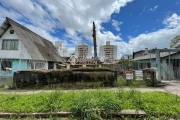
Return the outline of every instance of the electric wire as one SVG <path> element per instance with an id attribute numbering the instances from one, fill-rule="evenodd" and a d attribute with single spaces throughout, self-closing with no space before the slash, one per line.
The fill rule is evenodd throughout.
<path id="1" fill-rule="evenodd" d="M 93 21 L 78 11 L 74 8 L 72 7 L 62 0 L 60 0 L 60 1 L 72 9 L 76 12 L 80 14 L 82 16 L 87 19 L 91 22 Z"/>

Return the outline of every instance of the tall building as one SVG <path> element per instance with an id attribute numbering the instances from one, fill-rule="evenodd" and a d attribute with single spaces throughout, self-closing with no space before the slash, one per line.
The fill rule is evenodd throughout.
<path id="1" fill-rule="evenodd" d="M 58 41 L 56 41 L 55 44 L 56 49 L 57 49 L 59 54 L 60 54 L 61 57 L 67 57 L 68 55 L 68 50 L 64 48 L 63 47 L 62 42 Z"/>
<path id="2" fill-rule="evenodd" d="M 75 57 L 78 58 L 91 58 L 92 57 L 91 52 L 91 46 L 86 45 L 84 41 L 82 41 L 82 45 L 77 45 L 75 48 Z"/>
<path id="3" fill-rule="evenodd" d="M 110 45 L 110 41 L 106 41 L 106 45 L 100 46 L 100 52 L 99 50 L 100 56 L 101 58 L 108 59 L 117 60 L 117 46 L 113 45 Z"/>

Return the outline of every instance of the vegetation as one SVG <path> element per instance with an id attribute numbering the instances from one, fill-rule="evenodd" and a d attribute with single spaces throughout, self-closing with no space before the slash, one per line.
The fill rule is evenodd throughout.
<path id="1" fill-rule="evenodd" d="M 61 92 L 57 91 L 50 93 L 31 94 L 27 95 L 9 94 L 0 94 L 0 112 L 14 112 L 19 113 L 23 112 L 27 113 L 32 112 L 50 112 L 69 111 L 73 111 L 74 115 L 82 119 L 101 119 L 102 115 L 105 118 L 108 112 L 114 112 L 119 111 L 123 109 L 128 109 L 143 110 L 147 113 L 147 117 L 156 118 L 162 117 L 165 118 L 177 118 L 180 112 L 180 97 L 172 94 L 161 92 L 148 92 L 142 93 L 134 90 L 126 91 L 121 91 L 120 89 L 116 91 L 96 90 L 87 92 Z"/>
<path id="2" fill-rule="evenodd" d="M 180 43 L 179 45 L 180 39 L 180 35 L 179 35 L 175 37 L 171 40 L 170 44 L 170 48 L 180 48 Z"/>
<path id="3" fill-rule="evenodd" d="M 116 78 L 115 72 L 109 69 L 105 68 L 77 68 L 79 69 L 61 70 L 44 70 L 46 69 L 38 70 L 27 70 L 16 72 L 14 74 L 14 87 L 17 88 L 25 88 L 30 86 L 34 86 L 34 88 L 41 88 L 47 85 L 51 85 L 50 86 L 59 84 L 63 86 L 56 86 L 59 87 L 75 87 L 79 85 L 83 86 L 90 85 L 87 83 L 91 83 L 90 87 L 91 86 L 92 87 L 97 84 L 96 83 L 96 82 L 100 82 L 100 85 L 105 85 L 112 86 Z M 95 84 L 93 84 L 94 81 Z"/>
<path id="4" fill-rule="evenodd" d="M 141 80 L 127 80 L 123 77 L 125 76 L 119 76 L 116 83 L 115 84 L 116 87 L 126 87 L 127 86 L 133 88 L 140 88 L 138 87 L 143 88 L 149 86 L 149 83 L 146 82 Z"/>

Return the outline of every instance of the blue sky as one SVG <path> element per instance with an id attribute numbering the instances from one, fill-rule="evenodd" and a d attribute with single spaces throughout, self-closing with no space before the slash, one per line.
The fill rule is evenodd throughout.
<path id="1" fill-rule="evenodd" d="M 2 24 L 6 17 L 8 17 L 16 21 L 30 29 L 36 33 L 40 35 L 53 42 L 53 43 L 58 40 L 63 42 L 64 47 L 67 48 L 69 53 L 75 52 L 75 46 L 81 44 L 83 39 L 88 45 L 93 46 L 92 40 L 92 21 L 95 21 L 97 34 L 97 39 L 98 51 L 100 45 L 104 45 L 106 41 L 110 41 L 112 45 L 117 45 L 118 49 L 118 58 L 120 58 L 123 54 L 127 54 L 140 50 L 147 48 L 150 49 L 157 47 L 158 48 L 168 48 L 171 39 L 180 34 L 180 0 L 65 0 L 8 0 L 0 0 L 0 24 Z M 92 48 L 92 55 L 93 53 L 93 47 Z"/>

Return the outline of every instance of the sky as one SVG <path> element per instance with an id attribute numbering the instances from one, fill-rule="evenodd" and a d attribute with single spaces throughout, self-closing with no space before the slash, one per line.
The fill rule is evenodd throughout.
<path id="1" fill-rule="evenodd" d="M 180 34 L 180 0 L 0 0 L 0 24 L 2 24 L 6 17 L 8 17 L 18 22 L 36 33 L 54 43 L 57 41 L 63 41 L 63 47 L 68 49 L 69 54 L 75 52 L 75 45 L 80 45 L 82 41 L 85 41 L 87 45 L 92 46 L 92 57 L 94 53 L 93 50 L 93 40 L 92 35 L 93 25 L 93 21 L 95 22 L 96 28 L 97 50 L 99 51 L 99 47 L 106 44 L 106 41 L 110 41 L 110 45 L 116 45 L 118 50 L 117 53 L 119 60 L 123 54 L 131 54 L 136 51 L 143 50 L 146 48 L 150 49 L 157 48 L 169 48 L 171 39 Z"/>

